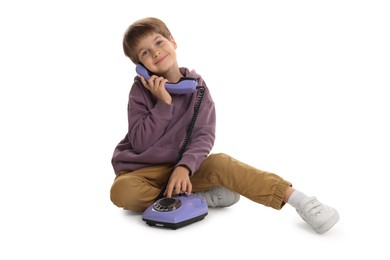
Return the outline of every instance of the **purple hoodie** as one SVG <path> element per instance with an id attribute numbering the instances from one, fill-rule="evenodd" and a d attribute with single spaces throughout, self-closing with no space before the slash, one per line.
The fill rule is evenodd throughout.
<path id="1" fill-rule="evenodd" d="M 112 159 L 112 163 L 115 173 L 125 170 L 130 171 L 149 166 L 154 165 L 170 163 L 175 163 L 180 149 L 184 140 L 194 112 L 194 107 L 197 102 L 199 91 L 196 91 L 194 94 L 172 95 L 172 104 L 169 105 L 155 98 L 142 84 L 138 76 L 135 80 L 129 94 L 128 111 L 128 131 L 125 137 L 115 148 Z M 178 165 L 184 165 L 188 167 L 192 175 L 208 155 L 214 145 L 216 120 L 215 106 L 208 89 L 202 78 L 194 71 L 190 71 L 186 68 L 180 68 L 182 74 L 187 77 L 197 78 L 198 82 L 198 86 L 203 86 L 205 89 L 203 100 L 194 128 L 191 139 L 184 154 Z"/>

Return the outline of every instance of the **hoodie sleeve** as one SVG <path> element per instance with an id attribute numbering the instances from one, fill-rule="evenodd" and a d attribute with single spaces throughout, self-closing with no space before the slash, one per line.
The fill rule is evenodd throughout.
<path id="1" fill-rule="evenodd" d="M 142 84 L 139 80 L 135 80 L 134 84 L 130 92 L 128 106 L 128 138 L 135 152 L 142 153 L 162 137 L 168 124 L 172 118 L 173 109 L 173 105 L 169 105 L 161 101 L 156 99 L 148 92 L 144 90 Z"/>

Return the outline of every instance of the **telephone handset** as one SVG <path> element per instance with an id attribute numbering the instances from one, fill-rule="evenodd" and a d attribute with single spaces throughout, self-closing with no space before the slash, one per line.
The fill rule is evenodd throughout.
<path id="1" fill-rule="evenodd" d="M 179 81 L 175 83 L 167 82 L 165 86 L 168 92 L 172 94 L 189 94 L 194 93 L 197 88 L 197 81 L 195 78 L 187 77 L 182 77 Z M 151 75 L 150 71 L 146 69 L 146 67 L 141 64 L 137 64 L 136 67 L 136 71 L 138 75 L 143 77 L 147 80 L 149 79 Z"/>

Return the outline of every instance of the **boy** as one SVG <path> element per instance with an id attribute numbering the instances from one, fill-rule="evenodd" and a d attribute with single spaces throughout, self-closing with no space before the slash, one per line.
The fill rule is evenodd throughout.
<path id="1" fill-rule="evenodd" d="M 292 184 L 275 174 L 260 170 L 239 161 L 225 154 L 209 154 L 214 144 L 215 136 L 216 117 L 214 103 L 205 82 L 200 75 L 193 71 L 178 66 L 176 55 L 177 44 L 164 22 L 158 19 L 149 17 L 134 22 L 126 31 L 123 41 L 124 54 L 135 64 L 141 63 L 154 74 L 147 80 L 141 76 L 137 76 L 130 91 L 128 106 L 128 133 L 115 149 L 112 159 L 112 163 L 116 176 L 111 188 L 110 196 L 113 203 L 119 207 L 142 213 L 159 195 L 166 185 L 164 196 L 169 197 L 181 193 L 193 193 L 205 199 L 209 207 L 227 207 L 237 203 L 241 195 L 253 201 L 279 210 L 287 203 L 295 208 L 299 215 L 319 234 L 325 233 L 337 223 L 339 216 L 336 210 L 301 192 L 292 188 Z M 187 148 L 177 163 L 176 160 L 194 113 L 194 108 L 198 100 L 199 91 L 189 94 L 170 94 L 164 86 L 168 82 L 177 82 L 184 77 L 196 78 L 198 86 L 203 86 L 203 100 Z"/>

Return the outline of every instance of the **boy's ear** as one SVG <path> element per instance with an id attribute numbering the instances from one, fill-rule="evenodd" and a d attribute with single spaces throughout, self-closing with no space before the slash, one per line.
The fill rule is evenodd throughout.
<path id="1" fill-rule="evenodd" d="M 173 37 L 174 36 L 170 36 L 170 41 L 173 45 L 175 49 L 177 48 L 177 44 Z"/>

